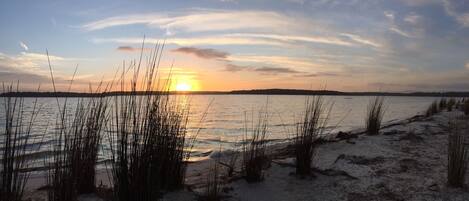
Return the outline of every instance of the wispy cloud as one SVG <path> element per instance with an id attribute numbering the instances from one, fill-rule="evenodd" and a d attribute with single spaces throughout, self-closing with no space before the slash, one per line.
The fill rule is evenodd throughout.
<path id="1" fill-rule="evenodd" d="M 371 46 L 377 48 L 381 47 L 383 46 L 379 43 L 363 37 L 358 35 L 346 33 L 344 33 L 340 34 L 349 38 L 355 42 L 366 45 Z"/>
<path id="2" fill-rule="evenodd" d="M 29 49 L 29 48 L 24 42 L 20 41 L 19 44 L 23 49 L 23 50 L 28 51 Z"/>
<path id="3" fill-rule="evenodd" d="M 464 27 L 469 27 L 469 7 L 466 1 L 456 0 L 443 0 L 443 4 L 445 8 L 446 13 L 451 16 L 455 18 L 456 21 Z"/>
<path id="4" fill-rule="evenodd" d="M 301 73 L 298 71 L 294 70 L 290 68 L 280 67 L 269 67 L 263 66 L 265 67 L 259 67 L 254 69 L 254 71 L 265 73 L 271 74 L 286 73 Z"/>
<path id="5" fill-rule="evenodd" d="M 236 72 L 241 71 L 245 69 L 249 68 L 249 67 L 237 65 L 229 63 L 225 65 L 225 71 L 232 72 Z"/>
<path id="6" fill-rule="evenodd" d="M 330 77 L 337 76 L 341 75 L 339 73 L 329 72 L 319 72 L 317 73 L 310 73 L 296 74 L 295 77 L 324 77 L 328 76 Z"/>
<path id="7" fill-rule="evenodd" d="M 347 46 L 352 46 L 353 44 L 349 42 L 339 38 L 335 37 L 310 36 L 309 36 L 287 35 L 269 34 L 265 34 L 243 33 L 236 33 L 234 34 L 228 34 L 227 36 L 239 37 L 256 38 L 275 40 L 287 42 L 301 42 L 320 43 L 336 45 Z"/>
<path id="8" fill-rule="evenodd" d="M 8 55 L 0 52 L 0 82 L 14 82 L 19 81 L 23 84 L 31 84 L 34 86 L 40 83 L 50 82 L 48 70 L 44 68 L 47 64 L 47 55 L 38 53 L 29 53 L 23 52 L 17 55 Z M 68 60 L 62 57 L 53 55 L 49 55 L 50 61 L 56 64 Z M 65 81 L 68 79 L 59 72 L 56 72 L 57 80 L 59 82 Z"/>
<path id="9" fill-rule="evenodd" d="M 182 48 L 178 48 L 171 51 L 176 52 L 178 52 L 188 54 L 192 54 L 198 57 L 206 59 L 222 59 L 226 58 L 229 54 L 225 52 L 219 50 L 213 49 L 207 49 L 191 47 L 180 47 Z"/>
<path id="10" fill-rule="evenodd" d="M 172 32 L 182 31 L 189 32 L 216 31 L 239 30 L 253 29 L 260 30 L 283 30 L 289 27 L 297 26 L 294 22 L 296 21 L 288 16 L 270 11 L 260 11 L 256 10 L 240 11 L 216 10 L 198 10 L 184 13 L 154 13 L 118 16 L 103 19 L 87 23 L 81 26 L 84 30 L 91 31 L 103 29 L 117 26 L 121 26 L 135 24 L 142 24 L 151 27 L 158 28 Z"/>
<path id="11" fill-rule="evenodd" d="M 391 27 L 389 30 L 393 31 L 393 32 L 398 34 L 402 36 L 408 37 L 409 38 L 413 37 L 412 35 L 404 31 L 399 29 L 400 28 L 395 27 Z"/>
<path id="12" fill-rule="evenodd" d="M 144 42 L 151 43 L 156 43 L 160 42 L 165 41 L 166 44 L 172 44 L 182 46 L 187 46 L 210 45 L 260 45 L 279 46 L 283 46 L 287 44 L 282 42 L 263 39 L 247 38 L 240 37 L 218 36 L 213 36 L 190 37 L 186 38 L 169 38 L 165 39 L 161 38 L 146 38 Z M 92 39 L 92 42 L 99 43 L 106 43 L 110 42 L 112 43 L 135 44 L 142 44 L 142 38 L 138 37 L 129 37 L 127 38 L 98 38 Z"/>
<path id="13" fill-rule="evenodd" d="M 141 52 L 142 50 L 142 48 L 135 47 L 129 46 L 120 46 L 116 48 L 116 50 L 126 52 Z M 148 51 L 151 49 L 147 48 L 143 48 L 143 51 Z"/>

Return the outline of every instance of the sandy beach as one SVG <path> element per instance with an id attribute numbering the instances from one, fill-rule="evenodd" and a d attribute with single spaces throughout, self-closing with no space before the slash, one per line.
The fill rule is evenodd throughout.
<path id="1" fill-rule="evenodd" d="M 347 200 L 351 201 L 370 200 L 382 201 L 407 200 L 415 201 L 420 200 L 435 201 L 440 200 L 463 201 L 469 199 L 469 188 L 448 188 L 446 179 L 447 169 L 448 122 L 457 122 L 460 131 L 467 135 L 468 131 L 468 119 L 459 111 L 439 113 L 430 117 L 418 116 L 394 122 L 383 127 L 380 134 L 375 136 L 370 136 L 359 130 L 332 135 L 319 145 L 313 164 L 314 169 L 313 176 L 301 177 L 295 175 L 295 169 L 294 158 L 290 149 L 289 143 L 281 143 L 269 147 L 269 151 L 272 161 L 266 170 L 263 181 L 258 183 L 247 183 L 240 175 L 241 167 L 239 163 L 235 166 L 234 176 L 228 178 L 226 167 L 220 164 L 220 183 L 224 200 L 234 201 L 255 200 L 261 201 L 276 200 L 280 201 L 325 200 Z M 220 161 L 225 161 L 229 159 L 232 152 L 212 153 L 211 159 L 190 163 L 186 175 L 186 186 L 184 190 L 166 193 L 163 200 L 197 200 L 199 195 L 203 194 L 210 168 L 214 163 L 214 158 L 221 156 Z M 35 176 L 28 184 L 27 200 L 35 201 L 46 200 L 46 192 L 42 190 L 34 190 L 43 183 L 41 177 Z M 98 183 L 108 184 L 105 170 L 98 174 Z M 95 195 L 82 195 L 79 200 L 103 200 Z"/>

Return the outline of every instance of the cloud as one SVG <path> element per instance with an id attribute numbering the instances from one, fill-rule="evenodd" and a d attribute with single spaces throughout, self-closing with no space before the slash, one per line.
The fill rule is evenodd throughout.
<path id="1" fill-rule="evenodd" d="M 180 47 L 182 48 L 178 48 L 171 51 L 176 52 L 178 52 L 188 54 L 192 54 L 198 57 L 206 59 L 222 59 L 226 58 L 229 54 L 225 52 L 220 51 L 215 49 L 206 49 L 191 47 Z"/>
<path id="2" fill-rule="evenodd" d="M 294 70 L 290 68 L 278 67 L 257 67 L 259 68 L 255 68 L 254 71 L 259 72 L 271 74 L 286 73 L 301 73 L 298 71 Z"/>
<path id="3" fill-rule="evenodd" d="M 390 11 L 384 11 L 384 16 L 389 19 L 389 20 L 394 21 L 395 17 L 394 12 Z"/>
<path id="4" fill-rule="evenodd" d="M 298 74 L 294 76 L 297 77 L 323 77 L 328 76 L 332 77 L 335 76 L 339 76 L 340 74 L 332 72 L 320 72 L 316 73 L 312 73 Z"/>
<path id="5" fill-rule="evenodd" d="M 469 5 L 466 1 L 458 0 L 443 0 L 443 3 L 446 13 L 450 16 L 454 17 L 455 19 L 461 26 L 465 27 L 469 27 Z"/>
<path id="6" fill-rule="evenodd" d="M 158 38 L 146 38 L 145 41 L 147 43 L 156 43 L 160 42 L 165 41 L 166 44 L 172 44 L 182 46 L 187 46 L 210 45 L 258 45 L 279 46 L 283 46 L 287 44 L 284 42 L 261 39 L 237 37 L 231 37 L 222 35 L 214 36 L 193 37 L 185 38 L 170 38 L 166 39 Z M 131 37 L 127 38 L 98 38 L 92 39 L 92 42 L 97 43 L 109 43 L 107 42 L 115 43 L 138 44 L 142 44 L 142 38 L 136 37 Z"/>
<path id="7" fill-rule="evenodd" d="M 237 65 L 229 63 L 230 64 L 226 64 L 225 67 L 225 71 L 232 72 L 236 72 L 244 70 L 249 68 L 249 67 Z"/>
<path id="8" fill-rule="evenodd" d="M 355 42 L 366 45 L 371 46 L 377 48 L 382 47 L 382 45 L 377 42 L 373 41 L 369 39 L 367 39 L 358 35 L 351 34 L 345 33 L 340 34 L 349 38 Z"/>
<path id="9" fill-rule="evenodd" d="M 142 51 L 142 48 L 140 48 L 129 46 L 120 46 L 116 48 L 118 51 L 129 52 L 138 52 Z M 143 48 L 143 51 L 148 51 L 151 49 L 149 48 Z"/>
<path id="10" fill-rule="evenodd" d="M 17 55 L 9 55 L 0 53 L 0 82 L 8 82 L 19 81 L 27 83 L 33 83 L 37 84 L 41 82 L 49 81 L 49 72 L 47 66 L 48 66 L 47 55 L 38 53 L 30 53 L 22 52 Z M 58 56 L 53 55 L 49 55 L 50 61 L 56 64 L 61 62 L 68 61 L 68 59 Z M 61 77 L 59 74 L 57 77 Z"/>
<path id="11" fill-rule="evenodd" d="M 302 72 L 294 70 L 294 69 L 283 67 L 262 66 L 261 67 L 247 66 L 238 65 L 230 63 L 225 64 L 225 71 L 231 72 L 248 71 L 253 72 L 257 72 L 265 75 L 286 74 L 291 74 L 302 73 Z"/>
<path id="12" fill-rule="evenodd" d="M 397 27 L 391 27 L 389 30 L 402 36 L 409 38 L 414 38 L 415 36 L 407 32 L 402 30 Z"/>
<path id="13" fill-rule="evenodd" d="M 288 35 L 268 34 L 263 34 L 243 33 L 238 33 L 234 34 L 228 34 L 227 36 L 239 37 L 256 38 L 275 40 L 279 41 L 288 42 L 302 42 L 319 43 L 335 45 L 344 46 L 353 46 L 353 44 L 349 42 L 339 38 L 335 37 L 310 36 L 308 36 Z"/>
<path id="14" fill-rule="evenodd" d="M 28 52 L 29 48 L 24 42 L 20 41 L 19 44 L 26 52 L 27 50 Z"/>
<path id="15" fill-rule="evenodd" d="M 465 65 L 465 67 L 468 71 L 469 69 L 469 63 L 468 61 Z"/>
<path id="16" fill-rule="evenodd" d="M 418 23 L 422 20 L 422 16 L 418 15 L 414 13 L 412 13 L 408 15 L 404 18 L 404 21 L 409 23 L 413 25 L 415 25 L 420 24 Z"/>
<path id="17" fill-rule="evenodd" d="M 117 16 L 95 21 L 82 25 L 81 28 L 87 31 L 92 31 L 119 26 L 138 24 L 142 24 L 147 26 L 164 30 L 168 30 L 172 33 L 180 31 L 189 32 L 223 31 L 236 30 L 283 30 L 297 26 L 299 23 L 290 17 L 276 12 L 252 10 L 244 11 L 214 10 L 197 10 L 184 13 L 153 13 Z"/>
<path id="18" fill-rule="evenodd" d="M 168 44 L 173 44 L 181 46 L 213 45 L 255 45 L 278 46 L 285 46 L 293 44 L 313 43 L 340 46 L 360 46 L 358 45 L 371 46 L 377 48 L 382 46 L 380 43 L 357 35 L 345 33 L 339 35 L 343 37 L 323 36 L 306 35 L 272 34 L 242 33 L 234 33 L 232 34 L 224 34 L 195 37 L 180 38 L 176 37 L 164 39 L 160 38 L 147 38 L 144 40 L 148 43 L 157 43 L 163 41 Z M 96 38 L 91 41 L 93 42 L 98 43 L 113 42 L 111 43 L 142 44 L 142 38 L 132 37 L 126 38 Z"/>
<path id="19" fill-rule="evenodd" d="M 440 1 L 438 0 L 400 0 L 407 5 L 412 6 L 423 6 L 425 5 L 439 3 Z"/>

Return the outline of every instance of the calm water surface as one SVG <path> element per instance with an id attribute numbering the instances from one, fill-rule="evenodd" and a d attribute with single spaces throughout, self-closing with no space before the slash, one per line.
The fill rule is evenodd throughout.
<path id="1" fill-rule="evenodd" d="M 245 132 L 244 127 L 253 128 L 252 124 L 258 120 L 259 112 L 267 107 L 268 121 L 268 138 L 278 142 L 293 135 L 296 129 L 295 123 L 301 118 L 307 96 L 275 95 L 198 95 L 186 96 L 180 95 L 176 97 L 181 104 L 190 104 L 190 112 L 188 130 L 189 134 L 194 134 L 199 130 L 197 141 L 193 150 L 193 156 L 197 159 L 201 159 L 214 150 L 220 150 L 220 145 L 223 150 L 236 149 L 236 143 L 243 139 Z M 34 166 L 44 166 L 46 157 L 50 156 L 51 146 L 55 139 L 53 135 L 55 122 L 58 112 L 56 98 L 39 98 L 38 102 L 41 108 L 34 126 L 34 134 L 28 149 L 33 152 L 31 156 L 34 160 Z M 357 96 L 325 96 L 324 99 L 327 104 L 333 104 L 329 125 L 335 127 L 334 132 L 363 128 L 365 115 L 369 101 L 373 97 Z M 385 123 L 411 117 L 417 114 L 421 114 L 435 98 L 429 97 L 387 97 L 385 101 L 387 110 L 384 119 Z M 106 150 L 108 141 L 104 138 L 99 160 L 103 161 L 109 158 Z M 25 98 L 25 105 L 26 111 L 31 111 L 34 98 Z M 5 127 L 5 112 L 2 104 L 0 111 L 0 126 Z M 68 98 L 68 102 L 71 106 L 77 103 L 78 98 Z M 59 99 L 63 102 L 66 99 Z"/>

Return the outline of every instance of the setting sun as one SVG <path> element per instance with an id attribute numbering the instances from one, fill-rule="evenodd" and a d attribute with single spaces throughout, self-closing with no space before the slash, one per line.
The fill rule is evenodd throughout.
<path id="1" fill-rule="evenodd" d="M 190 91 L 192 90 L 192 86 L 190 84 L 186 83 L 178 83 L 175 88 L 176 91 Z"/>

